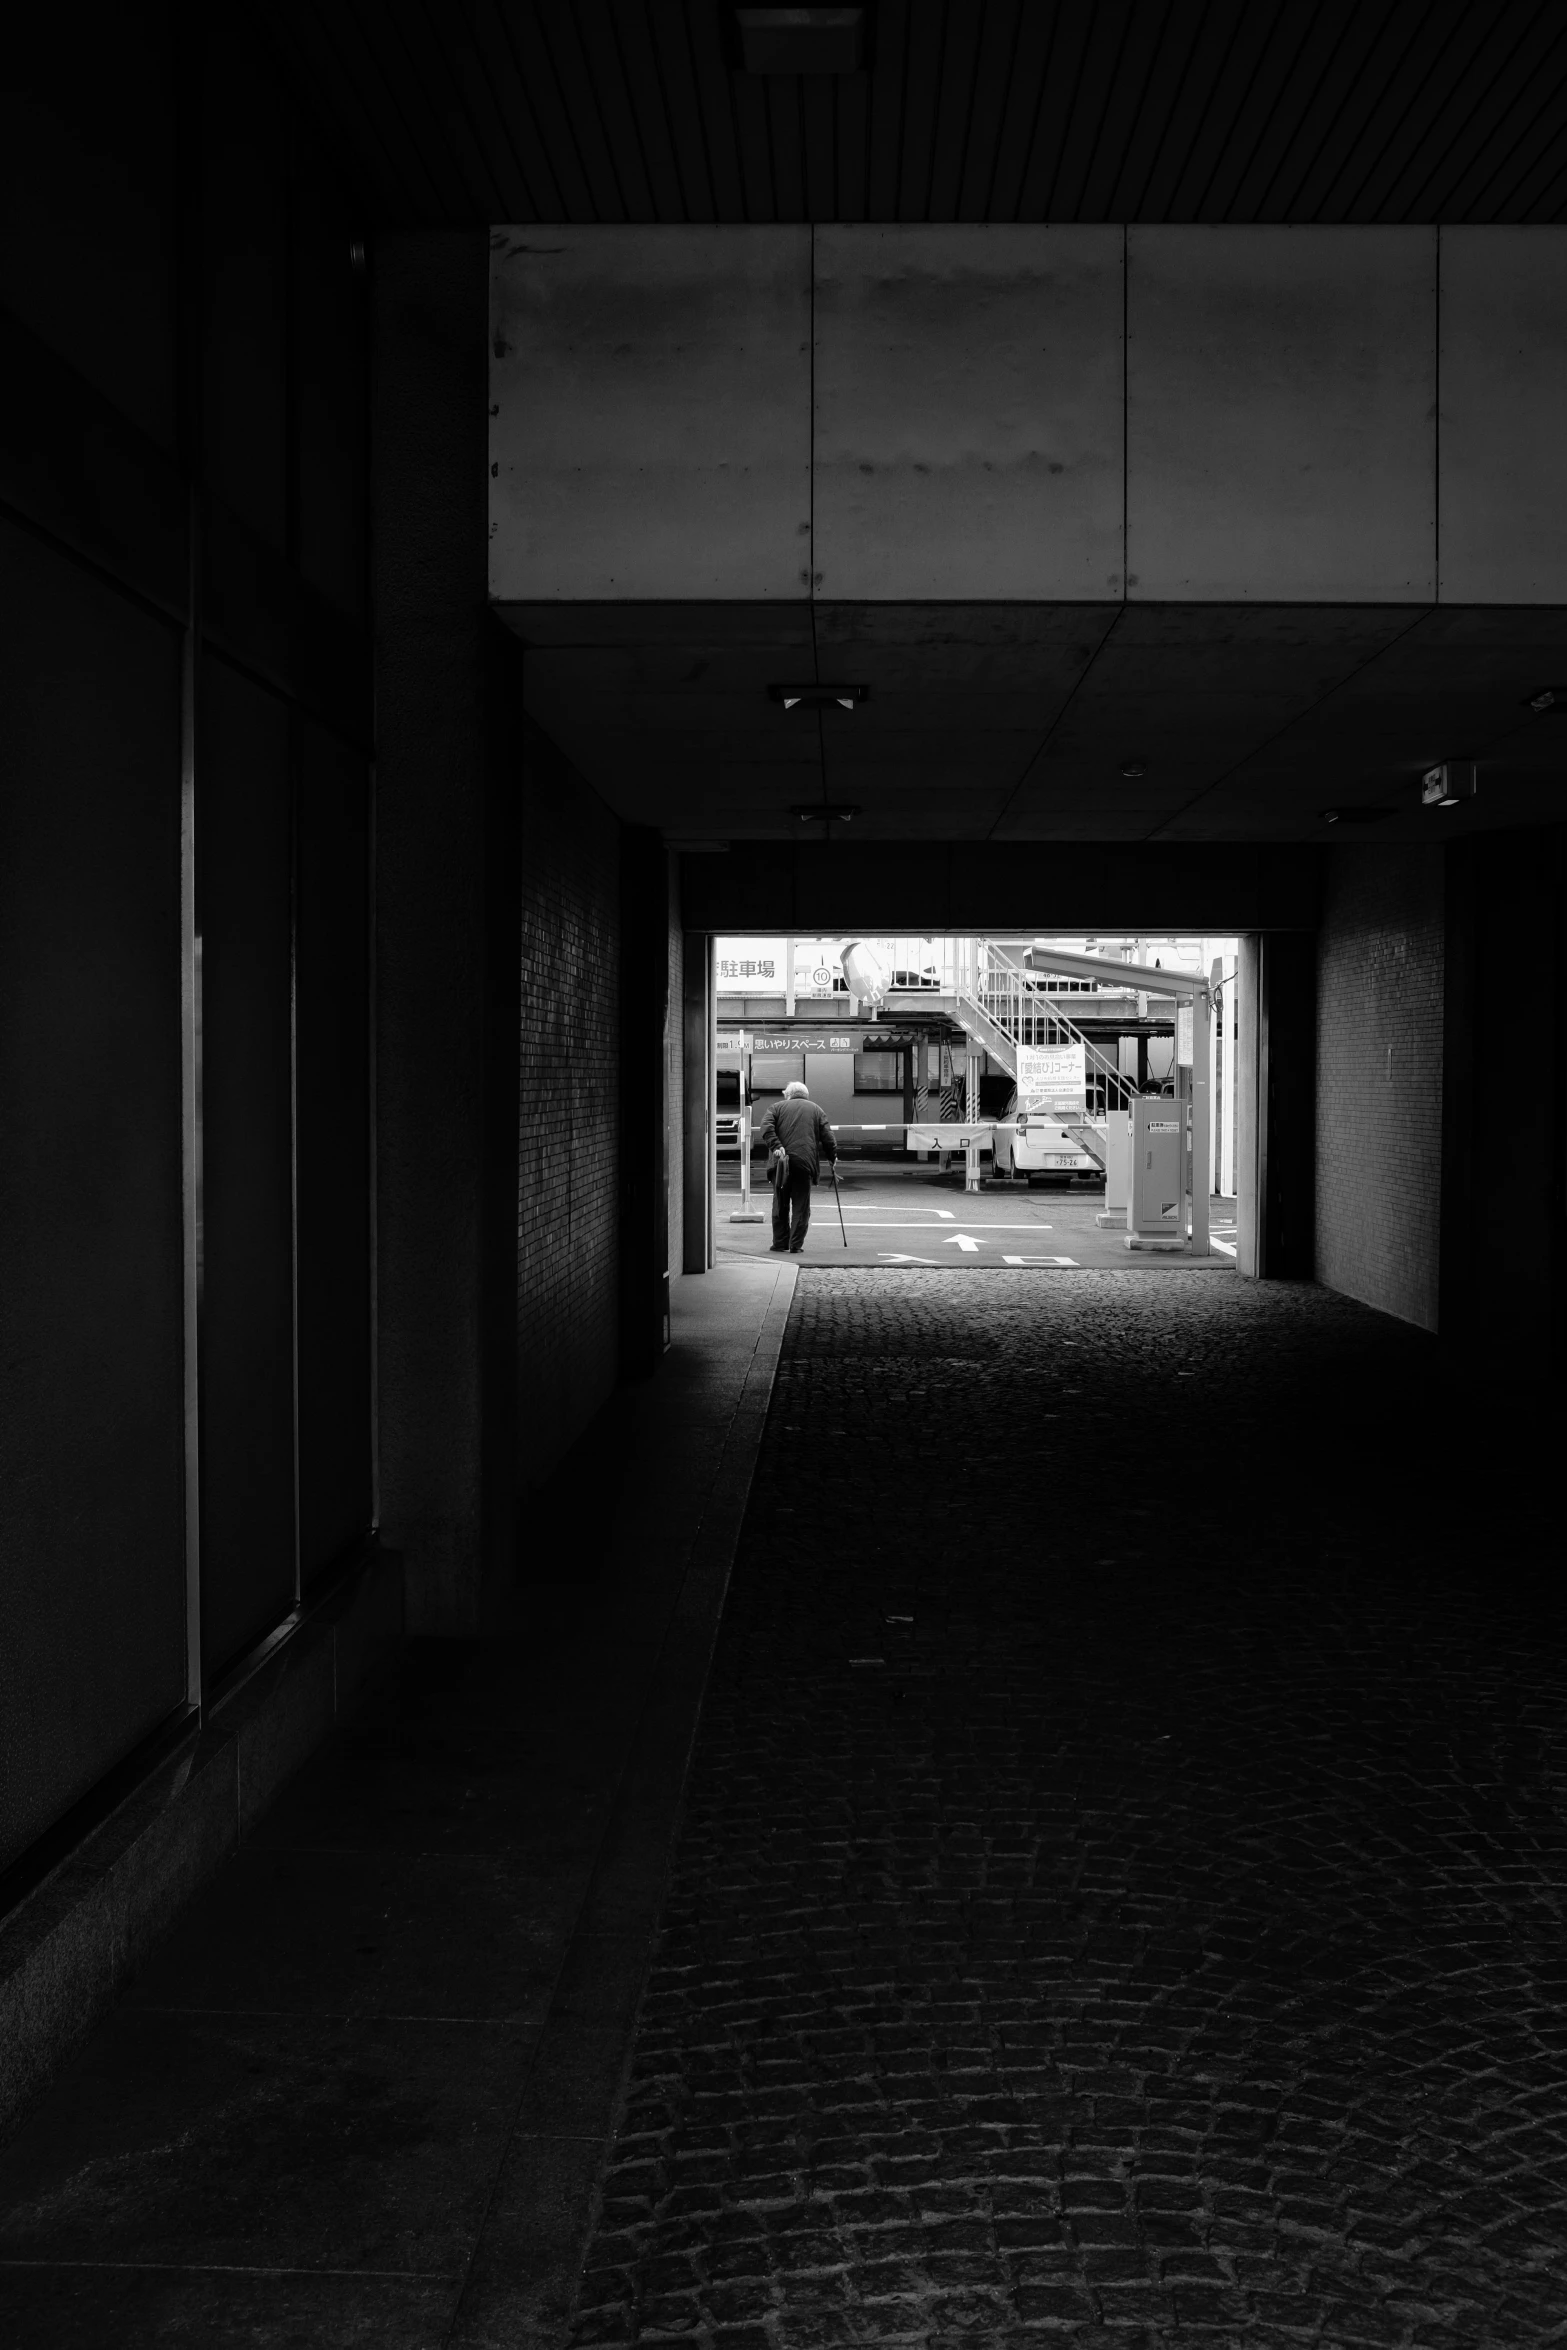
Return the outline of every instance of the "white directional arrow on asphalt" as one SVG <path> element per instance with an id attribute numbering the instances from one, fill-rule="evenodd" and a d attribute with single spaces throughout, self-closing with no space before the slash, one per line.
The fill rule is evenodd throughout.
<path id="1" fill-rule="evenodd" d="M 943 1245 L 956 1245 L 965 1253 L 977 1253 L 981 1243 L 968 1234 L 960 1232 L 951 1236 L 944 1236 Z"/>
<path id="2" fill-rule="evenodd" d="M 895 1263 L 917 1263 L 934 1265 L 937 1261 L 901 1252 L 878 1252 L 885 1260 Z"/>

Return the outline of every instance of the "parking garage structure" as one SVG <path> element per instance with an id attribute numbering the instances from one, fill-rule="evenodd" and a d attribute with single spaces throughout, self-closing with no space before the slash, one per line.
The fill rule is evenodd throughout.
<path id="1" fill-rule="evenodd" d="M 814 1847 L 800 1899 L 815 1912 L 870 1894 L 878 1791 L 939 1750 L 962 1961 L 1024 1968 L 1018 1996 L 1046 2055 L 1003 2081 L 993 2008 L 925 2033 L 916 2053 L 1032 2102 L 983 2213 L 919 2257 L 984 2263 L 963 2321 L 1464 2343 L 1558 2326 L 1554 1557 L 1548 1477 L 1564 1369 L 1562 106 L 1549 13 L 884 8 L 848 64 L 748 63 L 738 20 L 545 2 L 462 25 L 353 20 L 329 3 L 262 26 L 153 4 L 19 36 L 10 150 L 27 221 L 6 250 L 0 2307 L 22 2340 L 557 2340 L 577 2322 L 658 2332 L 671 2193 L 713 2001 L 788 1889 L 791 1801 L 836 1783 L 856 1815 L 849 1876 Z M 1191 1277 L 736 1261 L 714 1187 L 718 939 L 1235 939 L 1234 1258 Z M 1137 1968 L 1174 1996 L 1212 1950 L 1207 2071 L 1162 2090 L 1143 1976 L 1137 2049 L 1093 2039 L 1095 2083 L 1063 2069 L 1067 2009 L 1120 1997 Z M 1056 1947 L 955 1890 L 977 1822 L 962 1758 L 1023 1759 L 1013 1826 Z M 735 2135 L 707 2186 L 746 2220 L 761 2032 L 732 2045 Z M 813 1554 L 791 1618 L 770 1563 L 802 1506 L 856 1555 L 835 1582 Z M 805 2143 L 885 2047 L 801 2055 Z M 823 2305 L 756 2269 L 741 2325 L 804 2339 Z M 1083 1462 L 1150 1425 L 1084 1547 Z M 915 1557 L 903 1503 L 940 1464 L 940 1557 Z M 996 1565 L 990 1520 L 1025 1511 L 1040 1581 Z M 976 2147 L 942 2136 L 919 2182 L 980 2189 Z M 716 2335 L 722 2278 L 694 2270 L 683 2308 Z M 939 2325 L 932 2269 L 890 2316 Z M 949 1964 L 927 1918 L 898 1964 Z"/>

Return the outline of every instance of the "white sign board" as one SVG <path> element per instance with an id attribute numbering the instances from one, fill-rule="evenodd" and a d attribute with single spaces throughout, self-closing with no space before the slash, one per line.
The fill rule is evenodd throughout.
<path id="1" fill-rule="evenodd" d="M 917 1125 L 911 1124 L 905 1128 L 905 1148 L 910 1151 L 967 1149 L 971 1144 L 981 1149 L 993 1149 L 994 1122 L 972 1123 L 936 1121 Z"/>
<path id="2" fill-rule="evenodd" d="M 720 938 L 715 948 L 716 992 L 783 996 L 786 985 L 786 954 L 784 938 L 759 937 Z"/>
<path id="3" fill-rule="evenodd" d="M 1063 1111 L 1081 1116 L 1086 1107 L 1085 1046 L 1080 1042 L 1042 1046 L 1017 1046 L 1017 1110 L 1031 1114 Z"/>
<path id="4" fill-rule="evenodd" d="M 1190 1068 L 1193 1064 L 1193 1025 L 1194 1009 L 1191 1000 L 1178 1002 L 1176 1009 L 1176 1021 L 1177 1061 L 1180 1066 Z"/>
<path id="5" fill-rule="evenodd" d="M 837 942 L 816 941 L 796 942 L 794 953 L 794 986 L 797 999 L 829 999 L 836 993 L 847 992 L 846 986 L 835 984 L 844 981 Z"/>

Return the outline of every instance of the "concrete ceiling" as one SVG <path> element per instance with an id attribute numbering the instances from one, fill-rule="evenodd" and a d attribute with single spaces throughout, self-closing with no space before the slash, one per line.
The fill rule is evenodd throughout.
<path id="1" fill-rule="evenodd" d="M 794 803 L 857 802 L 856 840 L 1155 842 L 1389 840 L 1567 817 L 1567 717 L 1538 717 L 1526 704 L 1541 687 L 1567 686 L 1567 611 L 1516 607 L 1129 604 L 496 604 L 525 647 L 528 710 L 619 815 L 679 838 L 784 839 L 802 835 Z M 1436 816 L 1419 806 L 1419 775 L 1443 758 L 1480 761 L 1480 798 Z M 864 684 L 869 698 L 855 711 L 780 708 L 768 685 L 801 680 Z M 1327 807 L 1391 810 L 1372 826 L 1328 828 Z"/>

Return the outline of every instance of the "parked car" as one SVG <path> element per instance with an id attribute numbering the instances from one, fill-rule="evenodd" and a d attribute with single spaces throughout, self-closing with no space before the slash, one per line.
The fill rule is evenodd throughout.
<path id="1" fill-rule="evenodd" d="M 1021 1175 L 1032 1181 L 1102 1180 L 1102 1166 L 1058 1120 L 1037 1113 L 1020 1112 L 1013 1118 L 996 1120 L 994 1128 L 994 1173 L 999 1176 Z"/>

